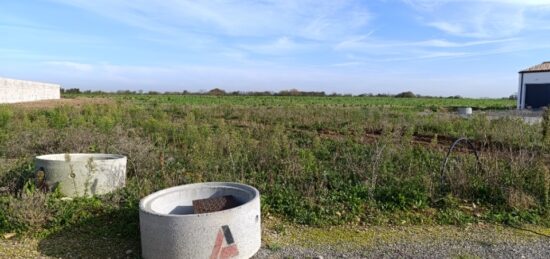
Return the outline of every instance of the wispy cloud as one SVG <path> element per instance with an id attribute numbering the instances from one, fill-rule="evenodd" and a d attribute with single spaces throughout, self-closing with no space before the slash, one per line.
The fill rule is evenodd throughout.
<path id="1" fill-rule="evenodd" d="M 13 75 L 38 74 L 47 81 L 62 81 L 70 86 L 89 88 L 120 89 L 193 90 L 220 87 L 229 90 L 274 90 L 293 87 L 313 90 L 367 92 L 394 92 L 410 86 L 420 89 L 430 83 L 425 78 L 465 77 L 461 82 L 493 82 L 485 77 L 473 78 L 472 73 L 502 69 L 514 76 L 517 69 L 540 61 L 541 54 L 550 50 L 550 2 L 531 0 L 429 0 L 375 1 L 353 0 L 324 1 L 312 0 L 211 0 L 206 1 L 186 0 L 147 1 L 143 0 L 46 0 L 42 1 L 11 1 L 0 8 L 0 33 L 7 36 L 0 41 L 0 71 L 22 71 Z M 493 84 L 493 89 L 502 89 L 502 74 L 498 73 L 500 82 Z M 516 80 L 510 80 L 508 87 L 515 88 Z"/>
<path id="2" fill-rule="evenodd" d="M 100 0 L 96 1 L 76 0 L 53 0 L 53 1 L 90 11 L 133 26 L 162 33 L 177 34 L 183 29 L 200 34 L 204 33 L 205 29 L 210 33 L 218 33 L 230 36 L 278 36 L 285 35 L 313 39 L 326 39 L 330 36 L 345 34 L 361 28 L 367 24 L 370 18 L 368 10 L 358 0 L 326 1 L 303 0 L 299 1 L 288 0 L 274 1 L 193 1 L 189 0 L 139 1 L 126 0 L 116 1 Z"/>
<path id="3" fill-rule="evenodd" d="M 411 45 L 426 47 L 449 48 L 459 48 L 477 46 L 494 44 L 505 43 L 519 40 L 516 38 L 506 38 L 508 39 L 488 40 L 469 41 L 461 42 L 456 42 L 440 39 L 435 39 L 416 42 L 412 42 Z"/>
<path id="4" fill-rule="evenodd" d="M 406 41 L 386 40 L 368 37 L 356 37 L 341 42 L 335 46 L 335 50 L 345 52 L 357 53 L 354 57 L 358 55 L 363 59 L 371 61 L 384 61 L 382 62 L 396 61 L 434 59 L 468 57 L 478 55 L 486 55 L 486 53 L 491 53 L 491 49 L 498 49 L 510 43 L 520 40 L 516 38 L 510 38 L 491 40 L 453 41 L 442 39 L 430 39 L 419 41 Z"/>
<path id="5" fill-rule="evenodd" d="M 69 70 L 75 72 L 89 72 L 93 70 L 94 66 L 90 64 L 76 62 L 66 61 L 47 61 L 49 62 L 44 62 L 44 64 L 60 68 L 65 70 Z"/>
<path id="6" fill-rule="evenodd" d="M 71 58 L 67 56 L 69 55 L 58 55 L 45 53 L 23 49 L 11 48 L 0 48 L 0 60 L 6 63 L 10 64 L 24 62 L 42 62 L 45 60 L 60 59 L 64 59 Z M 77 57 L 70 57 L 74 59 Z"/>
<path id="7" fill-rule="evenodd" d="M 415 8 L 425 10 L 432 10 L 438 7 L 448 4 L 459 3 L 467 5 L 478 4 L 487 4 L 508 5 L 512 5 L 520 7 L 532 7 L 530 6 L 540 7 L 549 6 L 550 4 L 547 0 L 401 0 L 405 3 Z"/>
<path id="8" fill-rule="evenodd" d="M 443 39 L 431 39 L 420 41 L 393 41 L 373 39 L 363 37 L 359 37 L 343 41 L 336 45 L 336 49 L 348 49 L 361 51 L 362 49 L 379 48 L 386 48 L 390 49 L 402 47 L 422 47 L 445 48 L 459 48 L 475 46 L 496 44 L 509 42 L 519 40 L 516 38 L 510 38 L 494 40 L 459 41 L 451 41 Z"/>
<path id="9" fill-rule="evenodd" d="M 490 38 L 509 37 L 518 35 L 522 31 L 530 29 L 530 25 L 539 21 L 543 18 L 543 14 L 537 14 L 537 10 L 550 7 L 550 2 L 545 0 L 489 0 L 469 1 L 447 0 L 403 0 L 404 2 L 418 11 L 422 21 L 426 25 L 432 27 L 450 35 L 454 36 L 476 38 Z"/>
<path id="10" fill-rule="evenodd" d="M 495 11 L 493 7 L 475 9 L 475 11 L 466 12 L 465 16 L 457 18 L 436 18 L 436 21 L 427 23 L 427 25 L 433 27 L 446 33 L 455 36 L 477 38 L 492 38 L 516 36 L 519 33 L 526 27 L 525 16 L 525 10 L 523 9 L 505 8 L 501 7 L 498 9 L 507 9 Z"/>
<path id="11" fill-rule="evenodd" d="M 0 12 L 0 31 L 6 35 L 24 35 L 26 39 L 19 39 L 31 42 L 40 42 L 44 43 L 59 42 L 77 44 L 98 44 L 108 42 L 104 38 L 83 34 L 73 32 L 69 33 L 65 32 L 60 28 L 43 23 L 41 23 L 28 19 Z M 12 37 L 6 36 L 3 40 L 4 42 L 12 40 L 14 39 Z"/>
<path id="12" fill-rule="evenodd" d="M 304 41 L 298 42 L 289 37 L 283 36 L 285 37 L 280 37 L 272 41 L 266 43 L 254 44 L 242 44 L 238 46 L 244 50 L 260 54 L 273 55 L 277 55 L 299 53 L 303 54 L 304 53 L 317 51 L 321 44 L 309 41 Z"/>
<path id="13" fill-rule="evenodd" d="M 8 14 L 4 13 L 4 14 L 0 15 L 0 26 L 3 27 L 13 27 L 22 28 L 43 29 L 47 29 L 49 30 L 54 29 L 50 26 L 49 26 L 21 17 L 12 14 Z"/>
<path id="14" fill-rule="evenodd" d="M 453 1 L 454 0 L 402 0 L 404 3 L 418 10 L 427 11 L 431 11 L 440 6 Z"/>

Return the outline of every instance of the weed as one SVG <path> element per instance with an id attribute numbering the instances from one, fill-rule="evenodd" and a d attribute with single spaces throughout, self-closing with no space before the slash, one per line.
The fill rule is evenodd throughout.
<path id="1" fill-rule="evenodd" d="M 9 192 L 0 194 L 0 231 L 14 230 L 46 235 L 69 228 L 91 229 L 137 238 L 138 200 L 156 190 L 181 184 L 209 181 L 231 181 L 247 183 L 258 188 L 262 195 L 262 211 L 299 224 L 320 225 L 364 224 L 463 224 L 479 221 L 549 224 L 549 178 L 545 154 L 550 148 L 540 142 L 544 135 L 539 126 L 523 125 L 512 119 L 489 120 L 481 115 L 465 120 L 444 112 L 458 106 L 470 106 L 480 109 L 513 107 L 513 102 L 506 100 L 475 100 L 467 99 L 352 97 L 227 96 L 214 98 L 209 96 L 119 95 L 109 97 L 117 101 L 109 104 L 30 110 L 0 106 L 0 159 L 18 158 L 22 165 L 0 173 L 0 187 L 8 187 Z M 73 153 L 77 152 L 117 153 L 128 156 L 126 188 L 114 193 L 97 197 L 62 200 L 59 193 L 45 193 L 28 181 L 33 179 L 32 157 L 46 153 Z M 461 136 L 469 136 L 478 148 L 483 148 L 480 158 L 485 170 L 480 170 L 467 147 L 460 147 L 446 171 L 446 193 L 439 193 L 441 163 L 450 142 Z M 90 176 L 94 171 L 94 166 L 89 165 Z"/>

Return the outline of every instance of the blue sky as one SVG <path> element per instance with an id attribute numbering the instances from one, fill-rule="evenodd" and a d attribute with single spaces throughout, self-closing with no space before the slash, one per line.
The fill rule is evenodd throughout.
<path id="1" fill-rule="evenodd" d="M 156 1 L 134 0 L 0 0 L 0 76 L 60 83 L 65 87 L 112 91 L 121 89 L 166 91 L 207 90 L 217 87 L 232 91 L 275 91 L 294 88 L 307 91 L 320 91 L 344 93 L 397 93 L 408 90 L 425 95 L 458 95 L 474 97 L 503 97 L 516 92 L 519 70 L 550 59 L 550 0 L 325 0 L 247 0 L 239 1 L 203 0 L 170 0 Z"/>

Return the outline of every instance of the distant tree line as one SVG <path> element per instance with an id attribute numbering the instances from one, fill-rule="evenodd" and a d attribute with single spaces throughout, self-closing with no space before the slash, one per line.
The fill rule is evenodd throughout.
<path id="1" fill-rule="evenodd" d="M 191 92 L 186 90 L 180 92 L 176 91 L 165 91 L 167 92 L 149 91 L 146 92 L 142 90 L 135 91 L 129 90 L 119 90 L 115 92 L 96 91 L 86 90 L 82 91 L 78 88 L 69 88 L 67 89 L 61 88 L 61 93 L 66 94 L 80 94 L 103 95 L 115 94 L 122 95 L 140 95 L 144 94 L 149 95 L 196 95 L 219 96 L 315 96 L 324 97 L 322 96 L 330 97 L 347 96 L 370 97 L 384 97 L 407 98 L 437 98 L 458 99 L 462 99 L 462 96 L 458 95 L 443 97 L 445 96 L 432 96 L 415 94 L 411 91 L 407 91 L 396 94 L 382 93 L 375 94 L 371 93 L 365 93 L 356 95 L 348 94 L 332 93 L 328 94 L 323 91 L 301 91 L 297 89 L 283 90 L 278 92 L 266 91 L 234 91 L 228 92 L 219 88 L 215 88 L 208 91 Z M 514 94 L 507 97 L 503 97 L 502 99 L 516 99 L 517 96 Z"/>
<path id="2" fill-rule="evenodd" d="M 62 88 L 60 89 L 61 93 L 74 94 L 80 94 L 81 92 L 79 88 L 72 88 L 66 89 Z"/>

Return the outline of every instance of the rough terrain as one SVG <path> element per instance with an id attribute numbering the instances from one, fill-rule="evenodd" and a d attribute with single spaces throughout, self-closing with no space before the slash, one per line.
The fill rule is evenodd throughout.
<path id="1" fill-rule="evenodd" d="M 263 247 L 254 258 L 547 258 L 550 254 L 550 229 L 532 226 L 526 226 L 521 229 L 497 225 L 488 225 L 482 224 L 462 226 L 349 226 L 325 228 L 307 227 L 285 223 L 275 220 L 267 220 L 264 225 Z M 106 237 L 98 237 L 88 236 L 84 233 L 68 233 L 64 235 L 56 235 L 43 238 L 16 237 L 0 240 L 0 258 L 139 258 L 139 244 L 135 241 Z"/>

